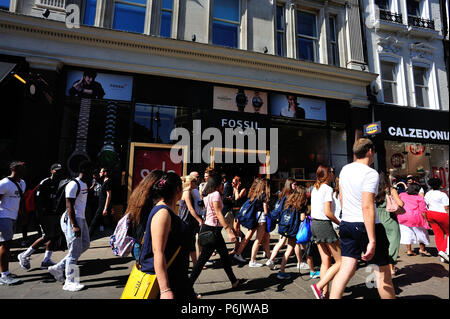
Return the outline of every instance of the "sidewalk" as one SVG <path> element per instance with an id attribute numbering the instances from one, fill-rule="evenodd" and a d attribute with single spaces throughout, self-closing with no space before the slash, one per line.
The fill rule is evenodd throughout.
<path id="1" fill-rule="evenodd" d="M 62 291 L 62 284 L 55 281 L 47 271 L 39 269 L 44 253 L 43 247 L 32 255 L 30 271 L 26 271 L 21 268 L 17 260 L 17 255 L 26 249 L 18 247 L 21 237 L 20 233 L 15 235 L 15 246 L 11 250 L 10 271 L 23 281 L 20 285 L 12 286 L 0 286 L 0 299 L 119 299 L 133 264 L 133 258 L 121 258 L 113 256 L 109 243 L 109 237 L 106 232 L 103 237 L 93 240 L 90 249 L 82 255 L 79 261 L 82 284 L 86 286 L 84 290 L 77 292 Z M 197 281 L 194 288 L 205 300 L 210 299 L 315 299 L 309 285 L 316 283 L 319 279 L 310 279 L 308 271 L 297 272 L 295 256 L 291 258 L 286 269 L 293 277 L 289 280 L 282 281 L 276 278 L 278 270 L 271 270 L 266 266 L 258 268 L 249 268 L 248 264 L 240 265 L 233 260 L 233 269 L 237 278 L 247 278 L 249 282 L 239 290 L 231 290 L 227 277 L 220 265 L 220 259 L 218 254 L 211 259 L 215 264 L 203 271 Z M 401 246 L 399 261 L 397 266 L 400 270 L 397 276 L 393 279 L 398 298 L 406 298 L 449 299 L 449 264 L 441 263 L 438 259 L 433 236 L 431 236 L 429 251 L 436 257 L 406 256 L 406 248 Z M 378 298 L 376 289 L 367 289 L 366 280 L 370 284 L 371 274 L 367 272 L 365 267 L 358 267 L 356 274 L 350 282 L 344 294 L 344 298 L 351 299 L 369 299 Z M 52 258 L 56 263 L 65 256 L 65 252 L 54 252 Z M 274 231 L 271 237 L 271 249 L 279 239 Z M 248 260 L 248 253 L 252 243 L 251 241 L 243 255 Z M 260 262 L 265 263 L 265 259 L 260 251 L 258 258 Z M 279 253 L 277 261 L 279 269 L 279 260 L 284 249 Z M 230 249 L 233 245 L 227 244 Z M 227 240 L 227 235 L 223 236 Z"/>

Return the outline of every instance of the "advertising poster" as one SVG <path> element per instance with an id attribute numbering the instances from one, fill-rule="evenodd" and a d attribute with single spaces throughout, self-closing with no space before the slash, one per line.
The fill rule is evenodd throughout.
<path id="1" fill-rule="evenodd" d="M 214 87 L 214 91 L 213 106 L 214 109 L 250 113 L 267 114 L 268 112 L 267 93 L 259 91 L 247 90 L 235 88 L 218 87 Z"/>
<path id="2" fill-rule="evenodd" d="M 131 101 L 132 97 L 133 77 L 124 75 L 110 74 L 102 73 L 90 70 L 85 71 L 79 70 L 71 70 L 67 72 L 66 96 L 77 96 L 82 98 L 103 99 L 126 101 Z"/>
<path id="3" fill-rule="evenodd" d="M 325 121 L 327 120 L 326 115 L 326 102 L 322 100 L 299 97 L 294 95 L 286 94 L 271 94 L 270 97 L 271 114 L 275 116 L 286 117 L 291 118 L 312 120 Z"/>

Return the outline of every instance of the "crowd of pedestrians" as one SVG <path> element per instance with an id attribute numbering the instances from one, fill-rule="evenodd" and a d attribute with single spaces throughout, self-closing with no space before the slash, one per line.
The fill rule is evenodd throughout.
<path id="1" fill-rule="evenodd" d="M 412 245 L 419 245 L 419 255 L 426 257 L 431 256 L 425 247 L 430 244 L 428 230 L 433 229 L 440 258 L 448 263 L 448 196 L 440 190 L 441 180 L 434 178 L 427 181 L 431 189 L 427 192 L 410 176 L 402 188 L 390 183 L 392 178 L 371 168 L 375 154 L 374 144 L 368 139 L 363 138 L 356 141 L 353 147 L 354 161 L 344 166 L 337 177 L 332 166 L 322 165 L 317 166 L 315 183 L 308 189 L 291 178 L 286 179 L 283 189 L 272 195 L 269 179 L 256 176 L 249 188 L 244 184 L 240 176 L 229 177 L 209 167 L 204 173 L 202 183 L 198 171 L 185 176 L 155 170 L 146 176 L 132 192 L 125 212 L 129 226 L 127 235 L 134 239 L 131 253 L 145 273 L 157 275 L 161 299 L 190 299 L 201 298 L 193 288 L 198 277 L 211 263 L 210 258 L 217 253 L 233 290 L 245 284 L 248 280 L 234 276 L 233 262 L 246 263 L 251 268 L 269 267 L 272 271 L 276 269 L 277 254 L 285 247 L 277 275 L 278 280 L 290 279 L 292 275 L 285 271 L 289 258 L 294 252 L 298 270 L 308 270 L 310 278 L 321 278 L 310 287 L 317 299 L 340 299 L 348 283 L 355 273 L 358 261 L 363 260 L 374 269 L 380 298 L 395 299 L 395 292 L 392 280 L 398 270 L 396 266 L 400 244 L 406 245 L 408 257 L 415 255 Z M 62 166 L 56 163 L 50 167 L 50 176 L 39 184 L 36 193 L 36 210 L 42 236 L 18 256 L 20 267 L 29 270 L 31 255 L 45 243 L 45 254 L 41 264 L 55 279 L 64 283 L 63 290 L 76 291 L 83 289 L 74 267 L 83 252 L 89 248 L 91 238 L 104 217 L 111 216 L 111 200 L 113 196 L 109 169 L 101 168 L 98 179 L 92 182 L 94 167 L 87 161 L 80 166 L 78 178 L 65 180 L 61 174 Z M 11 174 L 0 181 L 0 283 L 6 285 L 16 284 L 21 280 L 9 272 L 9 252 L 17 218 L 23 202 L 25 162 L 14 162 L 10 164 Z M 97 183 L 98 198 L 94 216 L 89 227 L 86 220 L 86 209 L 89 191 Z M 52 254 L 64 240 L 67 247 L 67 255 L 57 263 L 51 259 Z M 301 228 L 310 223 L 310 238 L 302 243 L 298 238 Z M 277 229 L 280 238 L 271 251 L 270 234 Z M 317 247 L 321 264 L 313 264 L 312 247 Z M 257 254 L 261 248 L 268 260 L 264 263 L 257 262 Z M 247 246 L 255 236 L 248 261 L 244 256 Z M 235 247 L 228 251 L 224 234 Z M 249 215 L 255 215 L 251 224 Z M 190 260 L 193 268 L 189 272 Z"/>

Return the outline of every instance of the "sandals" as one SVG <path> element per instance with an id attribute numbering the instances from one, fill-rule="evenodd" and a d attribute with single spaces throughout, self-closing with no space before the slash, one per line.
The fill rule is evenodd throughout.
<path id="1" fill-rule="evenodd" d="M 246 279 L 238 279 L 237 283 L 232 285 L 232 289 L 236 289 L 243 285 L 244 284 L 249 280 Z"/>
<path id="2" fill-rule="evenodd" d="M 407 256 L 416 256 L 416 253 L 413 252 L 409 253 L 407 251 Z"/>
<path id="3" fill-rule="evenodd" d="M 395 267 L 393 268 L 395 269 L 391 269 L 391 274 L 392 278 L 394 276 L 396 276 L 396 275 L 399 270 L 399 268 Z"/>
<path id="4" fill-rule="evenodd" d="M 431 257 L 432 256 L 429 252 L 425 251 L 426 252 L 419 251 L 420 255 L 423 257 Z"/>

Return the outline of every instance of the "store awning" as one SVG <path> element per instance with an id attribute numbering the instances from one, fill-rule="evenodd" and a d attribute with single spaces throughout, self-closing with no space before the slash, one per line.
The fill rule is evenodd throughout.
<path id="1" fill-rule="evenodd" d="M 9 73 L 13 70 L 16 65 L 15 63 L 1 62 L 0 60 L 0 83 L 6 78 Z"/>

